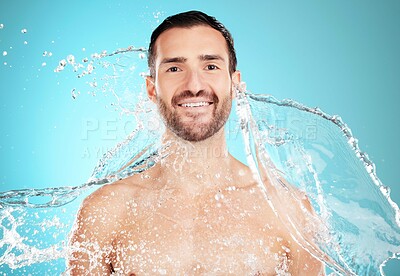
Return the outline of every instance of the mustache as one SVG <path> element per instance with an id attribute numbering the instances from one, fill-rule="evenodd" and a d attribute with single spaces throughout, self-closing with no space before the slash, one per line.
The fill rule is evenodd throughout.
<path id="1" fill-rule="evenodd" d="M 210 91 L 202 90 L 198 91 L 197 93 L 193 93 L 193 92 L 189 90 L 185 90 L 173 96 L 171 100 L 172 105 L 175 106 L 181 101 L 188 98 L 193 98 L 202 97 L 207 99 L 215 104 L 216 104 L 220 101 L 219 100 L 215 93 Z"/>

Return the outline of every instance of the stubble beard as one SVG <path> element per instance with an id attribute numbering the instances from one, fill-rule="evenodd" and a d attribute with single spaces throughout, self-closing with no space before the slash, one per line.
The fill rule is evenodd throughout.
<path id="1" fill-rule="evenodd" d="M 232 98 L 231 93 L 220 101 L 216 96 L 215 93 L 212 93 L 213 101 L 213 105 L 212 118 L 207 122 L 196 122 L 196 115 L 193 115 L 193 122 L 189 123 L 185 123 L 180 116 L 171 108 L 169 108 L 165 101 L 159 97 L 157 99 L 157 103 L 159 111 L 168 129 L 169 129 L 179 137 L 187 141 L 193 142 L 197 142 L 205 140 L 209 138 L 219 131 L 225 124 L 230 114 L 232 103 Z"/>

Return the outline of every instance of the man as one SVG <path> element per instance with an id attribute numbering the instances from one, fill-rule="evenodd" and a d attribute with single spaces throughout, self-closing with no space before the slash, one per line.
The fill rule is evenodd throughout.
<path id="1" fill-rule="evenodd" d="M 192 11 L 168 17 L 152 34 L 148 56 L 150 75 L 146 81 L 148 96 L 157 106 L 166 126 L 163 142 L 169 143 L 168 155 L 149 170 L 101 188 L 85 199 L 79 212 L 70 243 L 72 254 L 69 260 L 69 270 L 72 275 L 106 275 L 114 273 L 121 275 L 317 275 L 324 274 L 322 264 L 295 242 L 275 215 L 260 191 L 249 168 L 230 155 L 227 150 L 223 127 L 230 113 L 235 86 L 240 83 L 240 73 L 236 69 L 236 58 L 231 35 L 216 19 L 200 12 Z"/>

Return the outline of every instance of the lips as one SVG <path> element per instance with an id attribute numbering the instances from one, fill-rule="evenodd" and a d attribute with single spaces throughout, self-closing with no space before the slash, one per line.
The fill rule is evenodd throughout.
<path id="1" fill-rule="evenodd" d="M 178 106 L 182 107 L 186 107 L 190 108 L 199 107 L 209 106 L 209 105 L 213 104 L 213 102 L 205 101 L 201 101 L 199 102 L 192 102 L 178 103 Z"/>
<path id="2" fill-rule="evenodd" d="M 215 93 L 203 90 L 201 90 L 197 93 L 192 93 L 191 91 L 187 90 L 186 90 L 174 96 L 171 101 L 172 105 L 172 106 L 176 107 L 187 108 L 196 108 L 207 107 L 216 104 L 218 104 L 218 98 L 215 94 Z"/>

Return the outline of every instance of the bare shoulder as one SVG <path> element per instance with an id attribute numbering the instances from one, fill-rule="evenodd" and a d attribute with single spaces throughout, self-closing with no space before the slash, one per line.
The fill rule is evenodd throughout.
<path id="1" fill-rule="evenodd" d="M 78 212 L 75 223 L 71 232 L 69 243 L 68 265 L 72 275 L 86 275 L 89 270 L 94 275 L 109 275 L 109 262 L 108 257 L 113 247 L 113 243 L 118 233 L 124 229 L 128 221 L 130 202 L 141 193 L 141 186 L 135 185 L 136 177 L 131 177 L 114 183 L 105 185 L 101 187 L 84 199 Z M 92 267 L 93 262 L 100 265 Z"/>
<path id="2" fill-rule="evenodd" d="M 135 191 L 139 188 L 133 181 L 125 180 L 121 180 L 110 184 L 107 184 L 101 187 L 88 196 L 84 201 L 82 206 L 90 206 L 103 207 L 107 208 L 108 207 L 112 208 L 114 204 L 118 205 L 121 201 L 121 197 L 126 198 L 135 194 Z"/>
<path id="3" fill-rule="evenodd" d="M 127 216 L 130 202 L 136 198 L 137 198 L 140 193 L 141 187 L 135 184 L 135 178 L 133 177 L 110 184 L 107 184 L 101 187 L 85 198 L 76 217 L 76 228 L 80 229 L 80 232 L 84 231 L 99 238 L 110 239 L 112 234 L 122 227 Z"/>
<path id="4" fill-rule="evenodd" d="M 85 198 L 81 206 L 81 211 L 89 211 L 94 212 L 98 211 L 100 213 L 108 215 L 121 215 L 126 204 L 133 199 L 135 199 L 140 194 L 141 186 L 137 184 L 137 177 L 135 176 L 109 184 L 104 185 Z"/>
<path id="5" fill-rule="evenodd" d="M 317 216 L 306 193 L 287 181 L 283 176 L 279 178 L 279 182 L 273 183 L 268 174 L 260 174 L 261 180 L 270 193 L 269 197 L 275 197 L 274 204 L 278 204 L 277 209 L 279 214 L 287 214 L 291 211 L 291 216 L 300 222 L 300 227 L 304 227 L 309 226 L 310 219 Z M 263 216 L 259 216 L 257 219 L 263 220 L 267 217 L 271 226 L 274 222 L 276 231 L 275 235 L 281 237 L 286 241 L 285 245 L 290 251 L 289 255 L 290 261 L 289 269 L 292 275 L 324 275 L 324 266 L 320 261 L 315 258 L 293 239 L 286 226 L 276 215 L 264 201 L 264 197 L 260 197 L 258 203 L 264 206 L 263 211 Z M 233 165 L 234 170 L 237 171 L 242 184 L 242 188 L 252 188 L 258 185 L 250 168 L 238 160 L 234 160 Z M 277 184 L 280 186 L 275 187 Z"/>
<path id="6" fill-rule="evenodd" d="M 233 157 L 232 158 L 232 169 L 234 174 L 234 178 L 235 184 L 239 188 L 247 188 L 249 189 L 257 186 L 257 182 L 251 170 L 248 166 L 244 164 L 240 161 Z"/>

